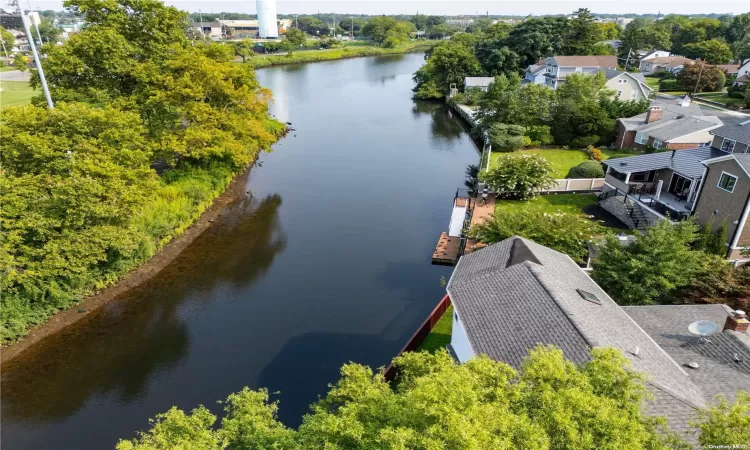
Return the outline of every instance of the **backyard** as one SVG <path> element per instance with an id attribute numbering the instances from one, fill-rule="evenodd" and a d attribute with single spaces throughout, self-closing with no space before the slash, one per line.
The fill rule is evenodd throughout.
<path id="1" fill-rule="evenodd" d="M 434 352 L 439 349 L 444 348 L 450 343 L 452 331 L 452 326 L 453 306 L 450 306 L 446 311 L 427 337 L 418 348 L 419 351 L 425 351 Z"/>
<path id="2" fill-rule="evenodd" d="M 38 91 L 33 90 L 26 81 L 0 81 L 0 109 L 11 106 L 15 106 L 27 104 L 33 96 L 37 95 Z"/>
<path id="3" fill-rule="evenodd" d="M 569 169 L 585 161 L 590 160 L 590 156 L 583 150 L 569 149 L 529 149 L 527 150 L 521 150 L 518 152 L 533 154 L 539 154 L 545 157 L 552 167 L 553 172 L 551 175 L 555 178 L 565 178 Z M 614 150 L 608 150 L 600 149 L 605 160 L 615 155 L 622 154 Z M 503 152 L 493 152 L 491 156 L 490 168 L 495 164 L 502 155 L 507 154 Z"/>

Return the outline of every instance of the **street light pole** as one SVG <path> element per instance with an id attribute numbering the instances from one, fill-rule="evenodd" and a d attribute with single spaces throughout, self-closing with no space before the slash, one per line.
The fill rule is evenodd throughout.
<path id="1" fill-rule="evenodd" d="M 49 108 L 54 110 L 54 107 L 46 80 L 43 70 L 41 60 L 37 51 L 36 46 L 30 32 L 30 30 L 25 13 L 21 10 L 21 17 L 24 27 L 35 61 L 41 84 L 42 84 L 44 94 Z"/>

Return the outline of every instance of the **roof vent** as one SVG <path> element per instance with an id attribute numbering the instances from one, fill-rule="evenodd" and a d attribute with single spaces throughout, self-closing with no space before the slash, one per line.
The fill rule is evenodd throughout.
<path id="1" fill-rule="evenodd" d="M 618 165 L 622 166 L 626 166 L 627 164 L 627 162 L 622 161 L 618 163 L 620 164 Z"/>
<path id="2" fill-rule="evenodd" d="M 693 369 L 698 369 L 700 367 L 698 363 L 696 362 L 691 362 L 687 364 L 687 366 Z"/>
<path id="3" fill-rule="evenodd" d="M 526 245 L 521 238 L 516 237 L 513 242 L 510 252 L 510 255 L 505 268 L 528 261 L 539 265 L 543 265 L 536 257 L 532 251 Z"/>
<path id="4" fill-rule="evenodd" d="M 576 289 L 576 290 L 581 297 L 586 300 L 590 302 L 594 303 L 598 305 L 602 305 L 601 300 L 600 300 L 593 294 L 589 292 L 580 289 Z"/>

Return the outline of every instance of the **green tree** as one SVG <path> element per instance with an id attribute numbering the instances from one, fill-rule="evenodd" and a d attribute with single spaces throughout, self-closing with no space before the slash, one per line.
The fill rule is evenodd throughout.
<path id="1" fill-rule="evenodd" d="M 459 40 L 450 41 L 442 42 L 433 48 L 427 55 L 427 62 L 415 73 L 413 78 L 416 84 L 414 89 L 415 97 L 424 99 L 444 97 L 448 92 L 449 86 L 453 83 L 461 87 L 466 76 L 479 76 L 482 72 L 481 66 L 471 47 Z"/>
<path id="2" fill-rule="evenodd" d="M 507 39 L 506 45 L 520 57 L 520 68 L 536 63 L 539 57 L 547 57 L 562 54 L 566 44 L 566 39 L 568 35 L 569 19 L 562 17 L 532 17 L 520 23 L 511 30 Z"/>
<path id="3" fill-rule="evenodd" d="M 520 153 L 501 154 L 490 170 L 480 174 L 480 179 L 501 196 L 526 200 L 538 195 L 539 191 L 548 188 L 554 183 L 554 179 L 550 175 L 552 171 L 549 162 L 541 155 Z"/>
<path id="4" fill-rule="evenodd" d="M 400 371 L 400 382 L 394 388 L 379 374 L 366 367 L 352 363 L 342 366 L 340 380 L 331 387 L 327 395 L 314 404 L 297 431 L 286 428 L 276 420 L 277 403 L 269 402 L 266 391 L 254 392 L 246 389 L 229 397 L 225 405 L 226 415 L 217 431 L 212 428 L 216 418 L 202 406 L 189 415 L 175 409 L 158 417 L 149 431 L 130 441 L 119 441 L 118 450 L 207 449 L 270 449 L 323 448 L 392 449 L 396 448 L 455 449 L 520 448 L 529 450 L 599 448 L 644 448 L 663 450 L 674 448 L 668 432 L 663 434 L 654 420 L 643 415 L 641 404 L 646 395 L 643 377 L 630 370 L 629 361 L 616 349 L 596 348 L 591 351 L 591 360 L 579 367 L 566 360 L 561 350 L 542 346 L 530 351 L 520 370 L 482 356 L 463 364 L 456 364 L 444 349 L 434 354 L 425 352 L 407 353 L 394 361 Z"/>
<path id="5" fill-rule="evenodd" d="M 475 53 L 482 66 L 484 73 L 490 76 L 496 76 L 500 74 L 517 74 L 519 59 L 517 54 L 504 45 L 502 39 L 494 39 L 492 40 L 483 40 L 477 45 Z"/>
<path id="6" fill-rule="evenodd" d="M 242 58 L 242 62 L 245 63 L 247 58 L 253 56 L 254 52 L 254 42 L 250 39 L 244 39 L 240 41 L 235 41 L 231 43 L 232 48 L 235 56 L 238 56 Z"/>
<path id="7" fill-rule="evenodd" d="M 706 60 L 705 61 L 710 64 L 725 64 L 729 62 L 733 56 L 731 48 L 725 43 L 715 39 L 691 43 L 683 46 L 684 55 L 689 58 Z"/>
<path id="8" fill-rule="evenodd" d="M 492 26 L 492 19 L 486 18 L 477 18 L 473 19 L 472 23 L 466 28 L 466 32 L 471 33 L 480 33 Z"/>
<path id="9" fill-rule="evenodd" d="M 580 8 L 574 14 L 574 18 L 568 22 L 568 34 L 566 37 L 565 53 L 571 55 L 590 55 L 594 53 L 596 43 L 605 39 L 605 35 L 601 27 L 597 23 L 593 14 L 587 8 Z"/>
<path id="10" fill-rule="evenodd" d="M 285 35 L 285 40 L 291 44 L 292 44 L 295 49 L 305 44 L 307 36 L 306 36 L 305 32 L 301 30 L 294 27 L 290 27 L 287 31 Z"/>
<path id="11" fill-rule="evenodd" d="M 330 29 L 325 23 L 318 19 L 314 17 L 310 16 L 306 16 L 302 17 L 299 17 L 296 21 L 300 30 L 304 31 L 307 34 L 313 36 L 321 36 L 330 34 Z"/>
<path id="12" fill-rule="evenodd" d="M 520 149 L 524 144 L 524 135 L 526 130 L 523 126 L 498 123 L 494 123 L 488 128 L 487 133 L 492 146 L 493 151 L 511 152 Z"/>
<path id="13" fill-rule="evenodd" d="M 599 259 L 594 262 L 592 275 L 599 285 L 621 304 L 648 304 L 668 302 L 676 290 L 688 286 L 702 269 L 702 262 L 706 257 L 704 253 L 690 248 L 696 238 L 697 225 L 691 220 L 672 225 L 667 219 L 649 228 L 646 234 L 637 237 L 636 241 L 627 246 L 622 246 L 616 238 L 610 236 L 602 249 Z"/>
<path id="14" fill-rule="evenodd" d="M 635 56 L 638 50 L 650 49 L 671 50 L 671 28 L 666 25 L 657 25 L 651 20 L 640 18 L 636 18 L 626 25 L 620 37 L 622 44 L 620 48 L 620 58 L 626 58 L 630 57 L 629 67 L 638 67 L 638 62 Z"/>
<path id="15" fill-rule="evenodd" d="M 29 57 L 21 53 L 16 53 L 13 58 L 15 68 L 20 71 L 24 71 L 28 70 L 28 65 L 30 61 Z"/>
<path id="16" fill-rule="evenodd" d="M 470 237 L 486 244 L 492 244 L 514 236 L 521 236 L 566 254 L 579 263 L 585 263 L 588 252 L 588 243 L 593 237 L 601 232 L 595 223 L 579 215 L 563 212 L 547 213 L 528 205 L 497 213 L 483 222 L 472 226 L 468 233 Z"/>
<path id="17" fill-rule="evenodd" d="M 718 448 L 735 446 L 737 442 L 748 442 L 750 438 L 750 393 L 740 391 L 737 396 L 736 401 L 730 405 L 723 397 L 718 404 L 706 410 L 702 410 L 700 419 L 696 424 L 701 431 L 698 441 L 704 448 L 714 447 Z"/>
<path id="18" fill-rule="evenodd" d="M 575 179 L 573 178 L 602 178 L 605 176 L 604 171 L 600 162 L 595 160 L 588 160 L 590 161 L 585 161 L 571 168 L 565 178 Z"/>
<path id="19" fill-rule="evenodd" d="M 678 26 L 672 36 L 672 51 L 678 54 L 683 54 L 687 50 L 686 46 L 692 44 L 714 39 L 721 36 L 722 32 L 722 27 L 721 23 L 718 19 L 702 18 L 701 19 L 693 20 Z"/>
<path id="20" fill-rule="evenodd" d="M 731 308 L 747 311 L 750 307 L 750 267 L 735 267 L 724 259 L 724 255 L 712 255 L 704 260 L 703 265 L 698 275 L 693 279 L 689 285 L 680 291 L 680 297 L 691 303 L 702 303 L 725 304 Z"/>
<path id="21" fill-rule="evenodd" d="M 35 26 L 34 28 L 38 28 L 39 35 L 40 35 L 43 43 L 56 43 L 62 31 L 61 29 L 55 26 L 52 18 L 43 18 L 38 27 Z M 35 31 L 31 33 L 35 33 Z"/>
<path id="22" fill-rule="evenodd" d="M 712 92 L 722 90 L 726 80 L 726 76 L 720 68 L 700 62 L 691 64 L 686 64 L 684 68 L 678 75 L 678 82 L 681 88 L 689 92 Z"/>
<path id="23" fill-rule="evenodd" d="M 386 37 L 382 44 L 384 47 L 393 48 L 398 46 L 408 41 L 411 32 L 416 31 L 413 24 L 410 22 L 398 22 L 386 32 Z"/>
<path id="24" fill-rule="evenodd" d="M 11 33 L 1 26 L 0 27 L 0 39 L 2 42 L 2 44 L 7 52 L 10 53 L 11 49 L 15 46 L 15 38 L 12 33 Z"/>
<path id="25" fill-rule="evenodd" d="M 388 32 L 396 26 L 398 22 L 394 18 L 387 16 L 378 16 L 369 20 L 362 30 L 363 34 L 368 37 L 379 43 L 383 43 L 388 36 Z"/>
<path id="26" fill-rule="evenodd" d="M 566 77 L 566 81 L 555 90 L 556 99 L 552 107 L 552 133 L 555 138 L 556 143 L 584 147 L 602 142 L 609 142 L 614 136 L 615 122 L 600 105 L 600 101 L 613 95 L 613 91 L 604 89 L 606 80 L 601 72 L 592 75 L 572 74 Z"/>

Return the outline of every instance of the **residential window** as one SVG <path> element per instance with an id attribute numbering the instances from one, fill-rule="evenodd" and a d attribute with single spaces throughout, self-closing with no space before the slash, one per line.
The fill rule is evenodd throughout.
<path id="1" fill-rule="evenodd" d="M 637 91 L 636 90 L 632 90 L 631 93 L 631 98 L 636 98 L 637 95 Z"/>
<path id="2" fill-rule="evenodd" d="M 737 177 L 732 175 L 725 172 L 722 172 L 719 182 L 717 186 L 721 189 L 731 193 L 736 185 Z"/>
<path id="3" fill-rule="evenodd" d="M 663 143 L 661 140 L 657 139 L 656 138 L 653 142 L 653 147 L 658 149 L 659 147 L 660 149 L 663 144 Z"/>
<path id="4" fill-rule="evenodd" d="M 575 70 L 575 72 L 580 73 L 584 70 L 580 67 L 576 67 Z"/>
<path id="5" fill-rule="evenodd" d="M 721 150 L 731 153 L 735 147 L 736 141 L 728 139 L 725 138 L 722 143 Z"/>
<path id="6" fill-rule="evenodd" d="M 635 142 L 642 145 L 647 143 L 648 141 L 648 136 L 639 132 L 636 134 L 635 141 Z"/>
<path id="7" fill-rule="evenodd" d="M 655 177 L 655 171 L 647 171 L 649 172 L 644 172 L 632 173 L 630 177 L 630 181 L 635 182 L 652 182 Z"/>
<path id="8" fill-rule="evenodd" d="M 623 92 L 622 90 L 618 90 L 617 92 L 617 96 L 618 98 L 621 97 L 621 96 Z"/>
<path id="9" fill-rule="evenodd" d="M 619 79 L 618 82 L 618 84 L 627 84 L 628 82 L 628 80 L 626 79 Z"/>

